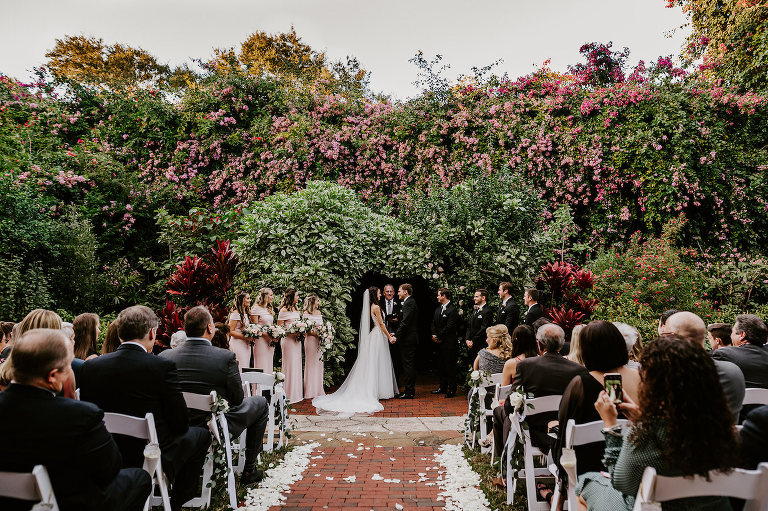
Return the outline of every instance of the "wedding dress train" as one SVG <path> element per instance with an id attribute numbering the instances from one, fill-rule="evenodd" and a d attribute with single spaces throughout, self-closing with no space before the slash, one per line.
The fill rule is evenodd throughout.
<path id="1" fill-rule="evenodd" d="M 340 416 L 369 415 L 385 409 L 378 399 L 391 399 L 398 391 L 388 342 L 377 322 L 373 320 L 374 326 L 371 330 L 367 328 L 371 320 L 369 293 L 367 289 L 364 294 L 357 359 L 345 380 L 336 392 L 313 399 L 312 403 L 318 414 L 331 414 Z"/>

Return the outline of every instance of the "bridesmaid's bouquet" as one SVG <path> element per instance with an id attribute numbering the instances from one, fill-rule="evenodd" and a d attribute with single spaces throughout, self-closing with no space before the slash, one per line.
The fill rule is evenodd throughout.
<path id="1" fill-rule="evenodd" d="M 285 333 L 290 334 L 296 334 L 297 336 L 306 334 L 309 330 L 309 325 L 310 321 L 308 320 L 299 319 L 293 322 L 285 329 Z"/>
<path id="2" fill-rule="evenodd" d="M 242 331 L 243 336 L 250 338 L 259 338 L 262 334 L 262 325 L 251 323 L 245 327 Z"/>
<path id="3" fill-rule="evenodd" d="M 335 336 L 335 330 L 333 326 L 330 322 L 325 322 L 313 320 L 305 320 L 307 324 L 307 332 L 316 335 L 318 338 L 318 349 L 321 354 L 323 354 L 332 347 L 332 342 Z"/>
<path id="4" fill-rule="evenodd" d="M 277 325 L 253 324 L 249 324 L 242 332 L 245 337 L 252 338 L 258 338 L 265 335 L 269 336 L 276 340 L 278 340 L 285 336 L 286 332 L 283 328 Z"/>

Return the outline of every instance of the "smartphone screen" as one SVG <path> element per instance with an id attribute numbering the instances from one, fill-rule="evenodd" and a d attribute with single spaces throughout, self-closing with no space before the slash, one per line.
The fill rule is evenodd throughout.
<path id="1" fill-rule="evenodd" d="M 622 402 L 623 393 L 622 392 L 622 381 L 620 373 L 606 373 L 604 379 L 604 387 L 606 392 L 613 403 L 618 404 Z"/>

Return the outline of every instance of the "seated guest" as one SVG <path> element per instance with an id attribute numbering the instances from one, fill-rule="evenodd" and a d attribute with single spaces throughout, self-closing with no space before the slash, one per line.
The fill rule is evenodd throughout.
<path id="1" fill-rule="evenodd" d="M 732 362 L 740 368 L 744 376 L 746 388 L 768 388 L 768 349 L 765 345 L 768 335 L 768 327 L 758 316 L 750 314 L 742 314 L 737 317 L 732 328 L 731 339 L 733 346 L 721 348 L 712 353 L 712 357 L 716 360 Z"/>
<path id="2" fill-rule="evenodd" d="M 581 352 L 580 339 L 581 332 L 582 332 L 585 325 L 575 325 L 571 333 L 570 349 L 569 353 L 566 357 L 567 359 L 580 364 L 580 365 L 584 365 L 584 363 Z"/>
<path id="3" fill-rule="evenodd" d="M 742 408 L 745 391 L 745 376 L 736 364 L 718 358 L 713 355 L 716 368 L 720 382 L 733 415 L 734 422 L 737 422 Z M 681 311 L 669 316 L 662 329 L 664 333 L 672 333 L 688 341 L 704 347 L 706 335 L 706 327 L 702 319 L 692 312 Z"/>
<path id="4" fill-rule="evenodd" d="M 99 315 L 91 313 L 84 313 L 77 316 L 73 321 L 74 338 L 75 346 L 75 356 L 85 361 L 98 356 L 98 349 L 97 342 L 100 331 Z"/>
<path id="5" fill-rule="evenodd" d="M 118 334 L 118 322 L 116 318 L 108 325 L 103 344 L 101 350 L 101 355 L 114 352 L 120 345 L 120 340 Z"/>
<path id="6" fill-rule="evenodd" d="M 6 361 L 11 352 L 14 341 L 18 336 L 18 331 L 20 323 L 3 322 L 4 341 L 5 343 L 3 347 L 2 351 L 0 351 L 0 364 Z M 6 330 L 10 324 L 10 331 Z"/>
<path id="7" fill-rule="evenodd" d="M 732 343 L 730 335 L 732 330 L 732 325 L 725 323 L 714 323 L 707 326 L 707 337 L 712 351 L 716 350 L 716 349 L 732 345 Z"/>
<path id="8" fill-rule="evenodd" d="M 736 466 L 739 460 L 739 445 L 731 414 L 712 359 L 700 344 L 686 341 L 675 335 L 662 335 L 647 345 L 641 358 L 643 374 L 637 404 L 625 395 L 625 401 L 617 408 L 605 392 L 601 392 L 595 406 L 605 426 L 603 433 L 606 444 L 603 461 L 611 477 L 606 477 L 605 472 L 591 472 L 581 475 L 576 490 L 585 509 L 600 511 L 632 510 L 645 467 L 652 466 L 663 476 L 706 476 L 710 470 L 727 471 Z M 731 510 L 729 502 L 725 497 L 707 496 L 675 500 L 665 503 L 664 509 L 697 510 Z M 620 410 L 634 422 L 627 437 L 623 438 L 617 419 Z"/>
<path id="9" fill-rule="evenodd" d="M 230 332 L 229 327 L 226 323 L 218 322 L 214 325 L 216 330 L 211 340 L 211 344 L 216 347 L 224 349 L 229 349 L 228 341 Z"/>
<path id="10" fill-rule="evenodd" d="M 752 470 L 756 469 L 759 463 L 768 462 L 768 405 L 764 405 L 756 408 L 747 414 L 746 419 L 740 432 L 742 460 L 740 466 L 743 468 Z"/>
<path id="11" fill-rule="evenodd" d="M 486 334 L 487 338 L 486 342 L 488 347 L 480 350 L 474 362 L 473 367 L 474 370 L 486 371 L 492 374 L 502 373 L 505 363 L 511 356 L 511 339 L 507 326 L 499 324 L 486 328 Z"/>
<path id="12" fill-rule="evenodd" d="M 36 464 L 44 465 L 49 473 L 54 493 L 61 511 L 114 510 L 137 511 L 142 509 L 151 489 L 151 477 L 141 468 L 121 469 L 120 451 L 103 423 L 103 412 L 91 403 L 55 397 L 67 379 L 71 377 L 72 345 L 60 329 L 33 329 L 26 332 L 15 344 L 13 353 L 14 365 L 14 381 L 0 396 L 0 414 L 6 434 L 0 458 L 0 471 L 30 472 Z M 0 498 L 0 509 L 6 511 L 29 510 L 33 503 Z"/>
<path id="13" fill-rule="evenodd" d="M 526 393 L 538 397 L 553 395 L 561 395 L 574 377 L 589 374 L 584 367 L 559 355 L 563 345 L 565 336 L 563 328 L 551 322 L 540 327 L 536 335 L 542 356 L 527 358 L 518 363 L 513 383 L 514 387 L 522 387 Z M 538 414 L 527 420 L 529 426 L 532 443 L 546 453 L 550 450 L 551 440 L 547 432 L 547 423 L 557 419 L 557 412 Z M 494 409 L 494 439 L 496 443 L 496 451 L 501 453 L 508 434 L 510 425 L 509 414 L 513 411 L 508 397 L 503 406 Z"/>
<path id="14" fill-rule="evenodd" d="M 620 322 L 612 322 L 616 327 L 624 338 L 628 354 L 631 354 L 635 346 L 638 342 L 642 343 L 639 331 L 634 327 L 626 323 Z M 639 369 L 639 362 L 632 360 L 628 360 L 627 364 L 634 369 Z"/>
<path id="15" fill-rule="evenodd" d="M 518 325 L 513 332 L 511 340 L 512 345 L 511 358 L 505 362 L 502 374 L 502 379 L 501 386 L 511 385 L 516 371 L 517 364 L 524 359 L 531 357 L 535 357 L 539 355 L 539 348 L 532 327 L 528 325 Z"/>
<path id="16" fill-rule="evenodd" d="M 256 458 L 263 448 L 263 438 L 268 418 L 268 406 L 265 397 L 257 396 L 244 398 L 243 388 L 235 354 L 228 350 L 212 346 L 211 340 L 215 332 L 213 320 L 208 310 L 203 306 L 198 306 L 187 311 L 184 317 L 184 327 L 187 337 L 182 345 L 174 349 L 164 351 L 159 356 L 175 363 L 178 371 L 182 391 L 203 394 L 207 394 L 214 390 L 228 401 L 230 409 L 225 413 L 231 437 L 236 438 L 246 429 L 245 467 L 240 481 L 245 485 L 260 481 L 263 476 L 261 471 L 255 469 Z M 190 410 L 190 424 L 203 426 L 211 416 L 206 413 Z"/>
<path id="17" fill-rule="evenodd" d="M 183 344 L 187 337 L 187 333 L 183 330 L 179 330 L 171 335 L 170 344 L 171 349 L 176 348 Z"/>
<path id="18" fill-rule="evenodd" d="M 640 378 L 638 371 L 627 366 L 628 356 L 625 339 L 615 324 L 605 321 L 595 320 L 586 325 L 581 332 L 580 339 L 582 355 L 588 374 L 575 377 L 566 388 L 561 401 L 558 417 L 559 428 L 557 439 L 553 448 L 553 458 L 558 465 L 562 450 L 565 445 L 565 434 L 568 421 L 572 418 L 578 424 L 601 420 L 594 405 L 604 387 L 604 378 L 606 373 L 619 373 L 622 378 L 622 389 L 633 401 L 637 401 Z M 605 470 L 602 461 L 605 442 L 599 442 L 576 447 L 577 467 L 579 474 L 591 471 Z M 560 473 L 564 489 L 567 489 L 567 478 L 562 469 Z"/>
<path id="19" fill-rule="evenodd" d="M 674 309 L 670 309 L 664 311 L 661 315 L 658 322 L 657 331 L 659 335 L 665 334 L 664 328 L 668 319 L 673 315 L 680 311 Z"/>
<path id="20" fill-rule="evenodd" d="M 114 352 L 86 361 L 81 370 L 81 399 L 95 404 L 105 411 L 141 417 L 149 412 L 153 413 L 162 455 L 162 463 L 165 474 L 172 483 L 171 492 L 171 506 L 174 511 L 180 511 L 183 504 L 194 496 L 211 439 L 209 431 L 205 428 L 188 426 L 187 408 L 181 392 L 175 364 L 168 360 L 152 355 L 158 321 L 153 311 L 146 306 L 133 306 L 122 311 L 118 317 L 118 335 L 123 341 L 119 348 Z M 143 461 L 144 440 L 119 436 L 115 440 L 122 451 L 124 466 L 141 466 Z"/>

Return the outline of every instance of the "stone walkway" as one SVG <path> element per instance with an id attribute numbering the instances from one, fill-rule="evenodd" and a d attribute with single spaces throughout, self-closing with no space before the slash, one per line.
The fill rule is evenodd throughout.
<path id="1" fill-rule="evenodd" d="M 444 509 L 445 502 L 438 484 L 443 479 L 444 469 L 434 460 L 441 444 L 461 444 L 467 404 L 466 397 L 460 395 L 451 399 L 428 393 L 434 386 L 429 381 L 417 386 L 417 398 L 413 400 L 383 400 L 385 410 L 372 416 L 344 418 L 316 415 L 309 401 L 292 406 L 290 417 L 294 435 L 293 444 L 319 443 L 310 456 L 310 464 L 303 473 L 303 478 L 292 485 L 283 506 L 270 508 L 270 511 L 346 511 L 351 507 L 379 511 L 417 509 L 435 511 Z"/>

